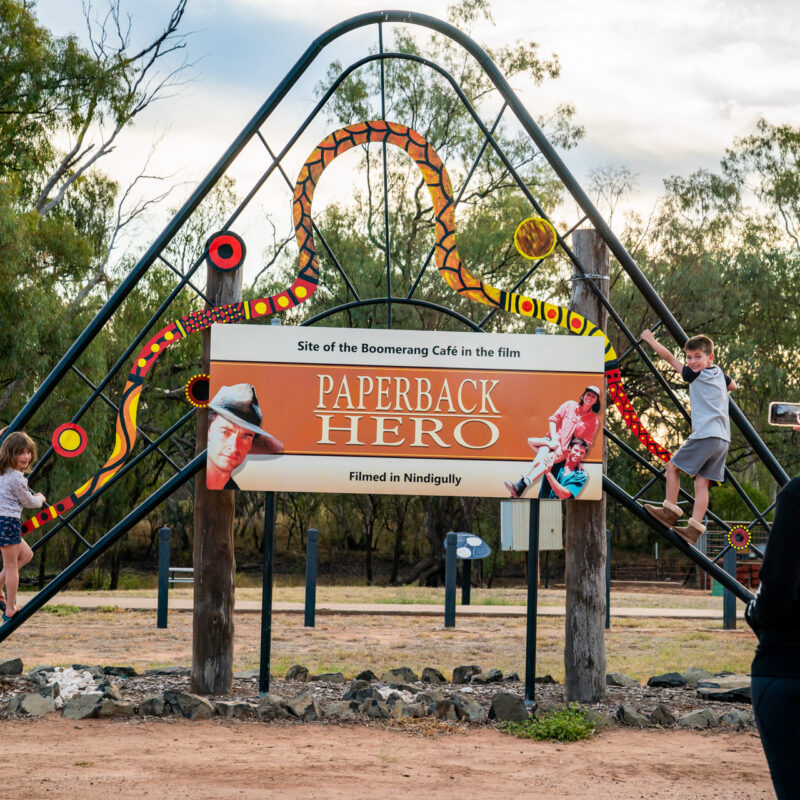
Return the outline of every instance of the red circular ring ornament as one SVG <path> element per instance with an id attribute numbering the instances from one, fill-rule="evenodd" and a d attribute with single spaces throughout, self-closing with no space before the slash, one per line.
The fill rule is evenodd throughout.
<path id="1" fill-rule="evenodd" d="M 728 531 L 727 538 L 728 543 L 734 550 L 746 550 L 749 548 L 751 541 L 751 534 L 750 530 L 743 526 L 735 526 Z"/>
<path id="2" fill-rule="evenodd" d="M 227 272 L 239 268 L 243 262 L 246 254 L 246 249 L 243 239 L 232 231 L 224 231 L 213 234 L 206 243 L 206 259 L 212 267 L 220 271 Z"/>
<path id="3" fill-rule="evenodd" d="M 188 381 L 185 388 L 185 394 L 189 403 L 198 408 L 207 408 L 210 402 L 210 376 L 207 374 L 197 374 Z"/>
<path id="4" fill-rule="evenodd" d="M 69 458 L 75 457 L 81 454 L 85 449 L 88 443 L 88 436 L 85 430 L 80 426 L 74 423 L 64 423 L 55 429 L 51 438 L 51 445 L 58 455 Z"/>

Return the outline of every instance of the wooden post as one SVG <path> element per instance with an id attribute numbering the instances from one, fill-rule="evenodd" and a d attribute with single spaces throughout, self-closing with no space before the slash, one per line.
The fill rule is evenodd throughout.
<path id="1" fill-rule="evenodd" d="M 566 616 L 565 629 L 565 698 L 569 701 L 592 703 L 602 701 L 605 696 L 606 658 L 604 641 L 606 609 L 605 580 L 606 554 L 605 496 L 601 501 L 567 500 L 565 551 Z M 587 279 L 574 267 L 571 309 L 581 314 L 605 331 L 608 314 L 588 284 L 590 279 L 607 298 L 609 279 L 608 251 L 600 236 L 592 229 L 580 229 L 573 234 L 573 250 L 587 274 Z M 602 427 L 594 440 L 592 451 L 603 448 L 603 472 L 607 465 Z"/>
<path id="2" fill-rule="evenodd" d="M 233 542 L 234 490 L 207 490 L 206 473 L 203 469 L 195 479 L 194 504 L 194 546 L 193 555 L 194 577 L 193 640 L 191 691 L 198 694 L 219 694 L 231 692 L 233 675 L 234 591 L 235 562 Z M 242 270 L 225 273 L 207 266 L 207 295 L 213 306 L 241 301 Z M 197 416 L 196 453 L 202 452 L 207 446 L 208 414 L 202 409 Z M 202 370 L 207 373 L 210 367 L 210 329 L 202 330 Z"/>

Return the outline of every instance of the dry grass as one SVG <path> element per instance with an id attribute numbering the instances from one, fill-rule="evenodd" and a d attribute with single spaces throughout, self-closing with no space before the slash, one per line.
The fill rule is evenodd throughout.
<path id="1" fill-rule="evenodd" d="M 273 672 L 281 677 L 291 664 L 302 663 L 314 673 L 341 671 L 349 678 L 367 667 L 379 674 L 385 670 L 406 665 L 418 672 L 427 665 L 439 669 L 449 678 L 454 667 L 467 663 L 523 675 L 525 656 L 525 619 L 458 618 L 456 628 L 444 629 L 440 617 L 362 615 L 318 615 L 316 629 L 304 628 L 302 615 L 275 614 L 273 618 L 271 663 Z M 27 668 L 40 664 L 129 664 L 141 669 L 158 665 L 191 664 L 192 613 L 170 612 L 168 630 L 156 629 L 154 612 L 108 611 L 80 611 L 63 617 L 39 613 L 2 645 L 1 658 L 21 657 Z M 749 630 L 723 631 L 719 621 L 628 619 L 616 619 L 606 633 L 607 671 L 620 671 L 641 680 L 655 674 L 698 666 L 714 672 L 725 670 L 748 672 L 756 640 Z M 537 675 L 548 674 L 563 681 L 564 618 L 539 618 L 537 645 Z M 260 616 L 255 614 L 236 615 L 235 660 L 236 670 L 257 668 L 260 660 Z"/>

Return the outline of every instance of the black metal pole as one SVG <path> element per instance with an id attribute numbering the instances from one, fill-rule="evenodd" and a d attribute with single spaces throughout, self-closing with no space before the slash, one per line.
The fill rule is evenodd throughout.
<path id="1" fill-rule="evenodd" d="M 318 549 L 318 531 L 312 528 L 308 530 L 307 539 L 306 570 L 305 609 L 304 627 L 315 627 L 315 616 L 317 573 Z"/>
<path id="2" fill-rule="evenodd" d="M 462 606 L 469 606 L 471 599 L 471 583 L 472 559 L 462 559 Z"/>
<path id="3" fill-rule="evenodd" d="M 538 591 L 539 507 L 539 499 L 532 499 L 529 503 L 530 508 L 527 571 L 527 614 L 526 637 L 525 688 L 525 703 L 529 706 L 535 703 L 536 641 L 537 633 Z"/>
<path id="4" fill-rule="evenodd" d="M 259 682 L 259 696 L 269 693 L 270 671 L 273 586 L 274 536 L 276 509 L 276 497 L 274 492 L 265 492 L 265 510 L 263 552 L 264 559 L 263 568 L 261 643 Z"/>
<path id="5" fill-rule="evenodd" d="M 723 628 L 726 630 L 732 630 L 736 629 L 736 610 L 735 603 L 736 599 L 731 591 L 726 588 L 723 591 Z M 723 567 L 726 573 L 730 575 L 735 579 L 737 574 L 736 552 L 731 546 L 725 552 L 723 556 Z"/>
<path id="6" fill-rule="evenodd" d="M 165 526 L 159 530 L 159 553 L 158 586 L 157 628 L 165 630 L 168 626 L 168 603 L 169 581 L 170 557 L 170 540 L 171 532 L 169 527 Z"/>
<path id="7" fill-rule="evenodd" d="M 446 536 L 446 557 L 445 566 L 446 570 L 445 579 L 445 599 L 444 622 L 444 627 L 455 627 L 456 605 L 457 536 L 456 532 L 449 532 Z"/>
<path id="8" fill-rule="evenodd" d="M 606 567 L 606 617 L 605 628 L 610 630 L 610 592 L 611 570 L 611 533 L 610 529 L 606 529 L 606 544 L 607 548 Z"/>

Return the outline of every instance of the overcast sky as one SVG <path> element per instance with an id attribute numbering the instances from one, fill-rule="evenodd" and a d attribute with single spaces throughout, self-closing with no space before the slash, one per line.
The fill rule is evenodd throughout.
<path id="1" fill-rule="evenodd" d="M 478 42 L 496 46 L 520 39 L 538 41 L 542 56 L 559 55 L 562 77 L 534 91 L 516 84 L 534 117 L 565 101 L 574 105 L 587 137 L 577 149 L 562 155 L 580 182 L 593 167 L 610 163 L 623 164 L 639 175 L 639 192 L 633 203 L 644 212 L 660 192 L 662 179 L 673 174 L 686 174 L 701 167 L 714 168 L 735 137 L 751 133 L 758 118 L 800 126 L 800 49 L 795 42 L 800 25 L 800 3 L 796 0 L 547 0 L 494 0 L 494 26 L 484 23 L 470 33 Z M 126 136 L 105 168 L 123 180 L 142 159 L 156 137 L 161 136 L 154 168 L 178 173 L 190 185 L 203 177 L 313 39 L 329 27 L 350 16 L 382 8 L 372 0 L 190 0 L 182 30 L 191 32 L 187 51 L 196 64 L 193 81 L 181 89 L 178 97 L 156 104 Z M 276 136 L 298 122 L 312 105 L 312 88 L 333 56 L 350 61 L 366 53 L 375 42 L 375 28 L 349 35 L 335 47 L 325 51 L 273 126 Z M 80 0 L 38 0 L 38 19 L 56 34 L 85 32 Z M 163 0 L 122 0 L 133 17 L 134 33 L 143 38 L 163 24 L 168 3 Z M 407 0 L 393 7 L 445 17 L 448 4 L 442 0 Z M 248 169 L 247 159 L 241 160 L 240 173 Z"/>

